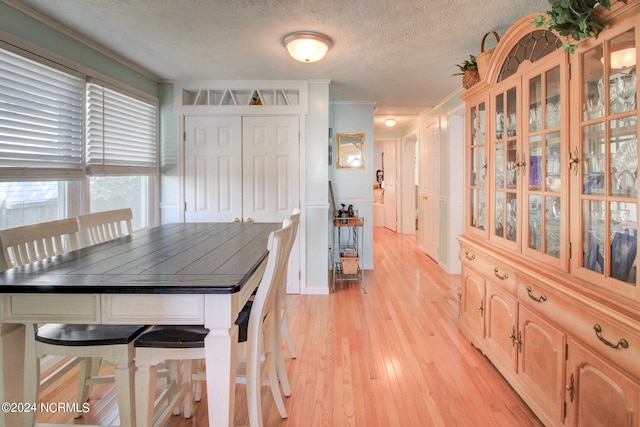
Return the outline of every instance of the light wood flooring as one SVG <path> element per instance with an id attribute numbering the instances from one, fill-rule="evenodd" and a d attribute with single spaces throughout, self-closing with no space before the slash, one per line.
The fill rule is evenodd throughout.
<path id="1" fill-rule="evenodd" d="M 297 359 L 288 361 L 288 372 L 294 394 L 285 400 L 289 418 L 281 421 L 267 388 L 263 388 L 263 405 L 266 427 L 346 426 L 378 427 L 448 426 L 541 426 L 540 422 L 486 358 L 466 341 L 457 330 L 459 276 L 449 276 L 417 248 L 415 237 L 396 234 L 380 227 L 374 230 L 374 270 L 366 272 L 367 295 L 363 293 L 359 282 L 341 282 L 330 296 L 288 296 L 288 312 L 291 330 L 298 355 Z M 91 424 L 118 425 L 113 386 L 95 387 L 90 397 L 91 411 L 77 422 Z M 46 402 L 72 401 L 75 391 L 75 380 L 69 377 L 47 390 L 41 398 Z M 207 427 L 207 410 L 205 400 L 197 404 L 195 416 L 187 420 L 178 415 L 167 424 L 172 427 Z M 237 386 L 235 425 L 247 425 L 244 386 Z M 69 414 L 39 415 L 38 422 L 70 422 Z"/>

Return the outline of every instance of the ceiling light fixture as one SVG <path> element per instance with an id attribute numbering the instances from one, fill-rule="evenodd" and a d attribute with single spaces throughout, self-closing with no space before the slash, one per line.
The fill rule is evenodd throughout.
<path id="1" fill-rule="evenodd" d="M 322 59 L 332 45 L 331 39 L 325 35 L 320 33 L 308 31 L 300 31 L 298 32 L 293 32 L 285 36 L 282 40 L 283 44 L 293 58 L 299 61 L 308 63 L 318 61 Z"/>
<path id="2" fill-rule="evenodd" d="M 384 123 L 387 127 L 391 127 L 395 126 L 396 122 L 396 120 L 392 118 L 387 118 Z"/>

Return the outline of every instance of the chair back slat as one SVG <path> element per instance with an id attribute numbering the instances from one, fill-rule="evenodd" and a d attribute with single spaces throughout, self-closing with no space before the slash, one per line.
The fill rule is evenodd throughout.
<path id="1" fill-rule="evenodd" d="M 269 255 L 266 267 L 252 306 L 249 321 L 247 342 L 250 343 L 248 360 L 258 360 L 263 348 L 263 342 L 270 342 L 274 339 L 275 325 L 278 319 L 276 311 L 276 301 L 278 294 L 276 290 L 285 272 L 288 265 L 287 247 L 291 238 L 291 221 L 286 218 L 282 228 L 271 233 L 269 237 L 268 245 Z"/>
<path id="2" fill-rule="evenodd" d="M 132 211 L 129 207 L 124 209 L 120 209 L 93 213 L 79 216 L 78 218 L 80 233 L 80 243 L 82 247 L 90 246 L 131 234 L 132 230 Z"/>
<path id="3" fill-rule="evenodd" d="M 0 268 L 13 268 L 55 256 L 78 248 L 78 221 L 74 218 L 65 219 L 40 223 L 0 230 L 0 240 L 4 264 L 0 261 Z"/>

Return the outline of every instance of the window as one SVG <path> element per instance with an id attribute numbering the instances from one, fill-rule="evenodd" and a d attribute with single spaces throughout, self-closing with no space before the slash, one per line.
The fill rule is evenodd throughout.
<path id="1" fill-rule="evenodd" d="M 83 79 L 81 75 L 40 63 L 5 50 L 0 51 L 0 176 L 58 178 L 81 177 L 83 173 L 82 121 L 83 117 Z"/>
<path id="2" fill-rule="evenodd" d="M 147 220 L 148 216 L 147 208 L 148 192 L 148 184 L 149 178 L 145 176 L 101 176 L 90 178 L 90 212 L 97 212 L 128 207 L 132 209 L 133 216 L 132 225 L 134 230 L 148 226 Z"/>
<path id="3" fill-rule="evenodd" d="M 87 140 L 86 163 L 90 175 L 137 174 L 152 174 L 158 172 L 157 147 L 157 106 L 153 103 L 140 100 L 106 87 L 98 83 L 88 83 L 87 88 Z"/>
<path id="4" fill-rule="evenodd" d="M 83 213 L 130 207 L 133 212 L 133 229 L 155 224 L 154 212 L 156 177 L 159 172 L 157 133 L 158 121 L 158 100 L 144 94 L 140 95 L 88 78 L 84 74 L 0 42 L 0 156 L 0 229 L 76 216 Z"/>

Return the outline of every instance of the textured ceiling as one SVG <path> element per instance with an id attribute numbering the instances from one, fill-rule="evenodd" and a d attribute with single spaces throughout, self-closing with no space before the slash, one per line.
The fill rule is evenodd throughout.
<path id="1" fill-rule="evenodd" d="M 456 64 L 479 52 L 482 34 L 493 30 L 502 35 L 511 24 L 527 13 L 548 9 L 546 0 L 282 0 L 8 0 L 9 4 L 20 3 L 149 71 L 162 80 L 257 79 L 331 79 L 330 102 L 376 102 L 376 115 L 413 115 L 436 105 L 462 85 L 459 76 L 451 77 L 457 71 Z M 321 62 L 308 64 L 300 63 L 290 58 L 281 43 L 283 36 L 295 30 L 317 31 L 328 35 L 333 41 L 333 47 Z"/>

